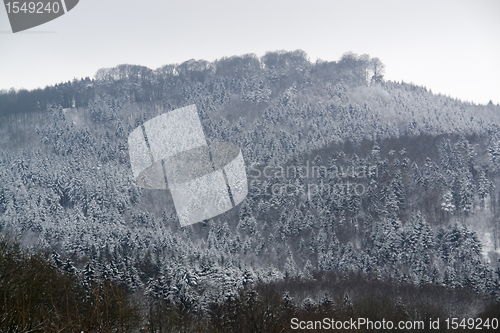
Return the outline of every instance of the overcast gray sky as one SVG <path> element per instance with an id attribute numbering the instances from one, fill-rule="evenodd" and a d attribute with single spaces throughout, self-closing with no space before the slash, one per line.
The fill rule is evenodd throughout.
<path id="1" fill-rule="evenodd" d="M 293 0 L 192 0 L 176 1 L 154 0 L 81 0 L 77 6 L 62 17 L 24 32 L 12 34 L 5 9 L 0 7 L 0 89 L 21 88 L 30 89 L 86 76 L 92 77 L 99 68 L 115 66 L 122 63 L 144 65 L 154 69 L 166 64 L 179 63 L 193 58 L 211 61 L 226 56 L 254 53 L 261 57 L 266 51 L 303 49 L 311 59 L 337 60 L 347 51 L 378 57 L 386 64 L 386 79 L 409 82 L 428 87 L 433 91 L 478 103 L 500 103 L 500 0 L 422 0 L 412 1 L 390 0 L 350 0 L 346 1 L 316 0 L 301 1 Z"/>

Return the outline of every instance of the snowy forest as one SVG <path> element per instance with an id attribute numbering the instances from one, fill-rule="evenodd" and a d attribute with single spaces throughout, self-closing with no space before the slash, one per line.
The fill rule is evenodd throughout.
<path id="1" fill-rule="evenodd" d="M 152 69 L 131 64 L 98 70 L 94 78 L 77 79 L 41 89 L 0 91 L 0 330 L 4 332 L 90 331 L 97 332 L 290 332 L 290 319 L 317 320 L 322 317 L 415 320 L 466 318 L 500 319 L 500 105 L 479 105 L 435 93 L 428 87 L 384 80 L 384 64 L 380 59 L 348 52 L 337 61 L 310 61 L 305 51 L 272 51 L 259 58 L 253 54 L 223 58 L 213 62 L 193 60 Z M 153 117 L 195 103 L 208 140 L 231 142 L 241 147 L 247 170 L 249 194 L 241 204 L 220 216 L 181 228 L 169 191 L 137 188 L 130 167 L 127 139 L 131 131 Z"/>

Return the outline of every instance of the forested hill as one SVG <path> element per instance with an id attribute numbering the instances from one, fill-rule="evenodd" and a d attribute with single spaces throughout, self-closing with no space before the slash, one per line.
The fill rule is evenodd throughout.
<path id="1" fill-rule="evenodd" d="M 318 61 L 312 64 L 303 51 L 283 52 L 269 52 L 261 58 L 251 55 L 228 57 L 213 62 L 190 60 L 178 65 L 167 65 L 154 70 L 142 66 L 124 65 L 98 71 L 93 79 L 86 78 L 31 91 L 21 90 L 1 91 L 0 96 L 0 115 L 6 116 L 45 111 L 52 105 L 68 108 L 86 108 L 98 113 L 102 104 L 120 106 L 130 103 L 144 103 L 153 104 L 166 110 L 196 102 L 199 108 L 209 113 L 222 107 L 226 111 L 225 118 L 230 120 L 244 117 L 247 123 L 251 123 L 257 117 L 263 117 L 262 121 L 282 122 L 285 117 L 294 119 L 303 117 L 314 120 L 327 117 L 336 122 L 336 128 L 329 126 L 325 140 L 354 139 L 373 139 L 401 135 L 457 133 L 463 134 L 495 132 L 499 123 L 499 105 L 479 106 L 440 95 L 435 95 L 424 87 L 403 83 L 383 81 L 384 64 L 377 58 L 347 53 L 337 62 Z M 325 135 L 319 127 L 313 131 L 321 135 Z M 117 115 L 105 114 L 103 120 Z M 94 119 L 99 121 L 97 113 Z"/>
<path id="2" fill-rule="evenodd" d="M 400 283 L 426 288 L 440 287 L 450 291 L 466 289 L 479 297 L 500 298 L 499 240 L 500 232 L 500 105 L 477 105 L 435 94 L 423 87 L 383 80 L 384 65 L 379 59 L 347 53 L 339 61 L 311 63 L 302 50 L 225 58 L 212 62 L 194 60 L 153 70 L 140 66 L 124 65 L 98 71 L 94 79 L 87 78 L 32 91 L 0 92 L 0 231 L 16 236 L 24 246 L 52 253 L 52 262 L 90 284 L 110 279 L 130 292 L 184 314 L 198 315 L 238 298 L 239 291 L 259 283 L 279 283 L 284 280 L 288 297 L 308 308 L 344 297 L 356 307 L 362 295 L 351 287 L 334 295 L 320 281 L 322 275 L 344 280 L 350 274 L 379 283 Z M 236 209 L 201 223 L 180 228 L 169 191 L 145 190 L 134 185 L 126 142 L 130 132 L 143 122 L 165 112 L 196 103 L 206 136 L 213 141 L 231 141 L 241 147 L 247 168 L 249 195 Z M 451 300 L 444 307 L 449 315 L 465 314 L 471 317 L 482 310 L 480 305 L 463 306 Z M 316 287 L 293 290 L 293 279 Z"/>

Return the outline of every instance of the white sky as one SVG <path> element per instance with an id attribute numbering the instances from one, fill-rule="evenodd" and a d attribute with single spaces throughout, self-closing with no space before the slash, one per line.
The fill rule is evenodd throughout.
<path id="1" fill-rule="evenodd" d="M 311 59 L 336 60 L 347 51 L 378 57 L 386 64 L 386 79 L 409 82 L 425 86 L 437 92 L 478 103 L 500 103 L 500 0 L 414 0 L 348 0 L 344 1 L 322 0 L 299 1 L 295 0 L 188 0 L 178 1 L 152 0 L 81 0 L 74 9 L 62 17 L 24 32 L 12 34 L 5 9 L 0 7 L 0 89 L 21 88 L 30 89 L 86 76 L 93 77 L 98 68 L 111 67 L 124 63 L 143 65 L 154 69 L 166 64 L 179 63 L 193 58 L 212 61 L 220 57 L 252 53 L 262 56 L 266 51 L 303 49 Z"/>

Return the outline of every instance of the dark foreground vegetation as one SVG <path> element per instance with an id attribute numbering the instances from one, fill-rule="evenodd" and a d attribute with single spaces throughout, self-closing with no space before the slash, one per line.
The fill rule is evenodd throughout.
<path id="1" fill-rule="evenodd" d="M 85 279 L 75 275 L 70 265 L 65 265 L 58 269 L 54 261 L 42 253 L 24 251 L 19 244 L 2 236 L 0 240 L 0 332 L 62 332 L 97 331 L 101 332 L 118 331 L 124 332 L 129 331 L 138 326 L 142 319 L 137 305 L 125 289 L 104 279 L 96 283 L 87 283 Z"/>
<path id="2" fill-rule="evenodd" d="M 208 304 L 207 310 L 198 312 L 174 305 L 169 299 L 131 291 L 126 287 L 103 277 L 98 279 L 76 271 L 69 260 L 61 264 L 58 257 L 44 253 L 23 250 L 18 243 L 4 236 L 0 240 L 0 332 L 192 332 L 292 332 L 292 319 L 296 318 L 304 323 L 322 321 L 326 318 L 342 321 L 360 318 L 366 318 L 372 321 L 412 322 L 423 321 L 427 326 L 423 331 L 446 332 L 444 319 L 453 317 L 468 318 L 473 313 L 475 318 L 490 319 L 500 317 L 500 304 L 493 299 L 464 288 L 451 289 L 436 285 L 417 285 L 392 281 L 381 281 L 373 276 L 352 273 L 340 274 L 333 272 L 315 273 L 310 279 L 288 279 L 273 283 L 259 283 L 242 288 L 237 294 L 228 293 L 223 301 Z M 429 320 L 439 320 L 441 329 L 430 330 L 427 325 Z M 314 295 L 319 292 L 324 294 L 320 302 L 315 302 L 304 295 Z M 373 331 L 364 327 L 357 332 Z M 484 326 L 482 331 L 496 331 Z M 296 299 L 304 299 L 298 305 Z"/>

